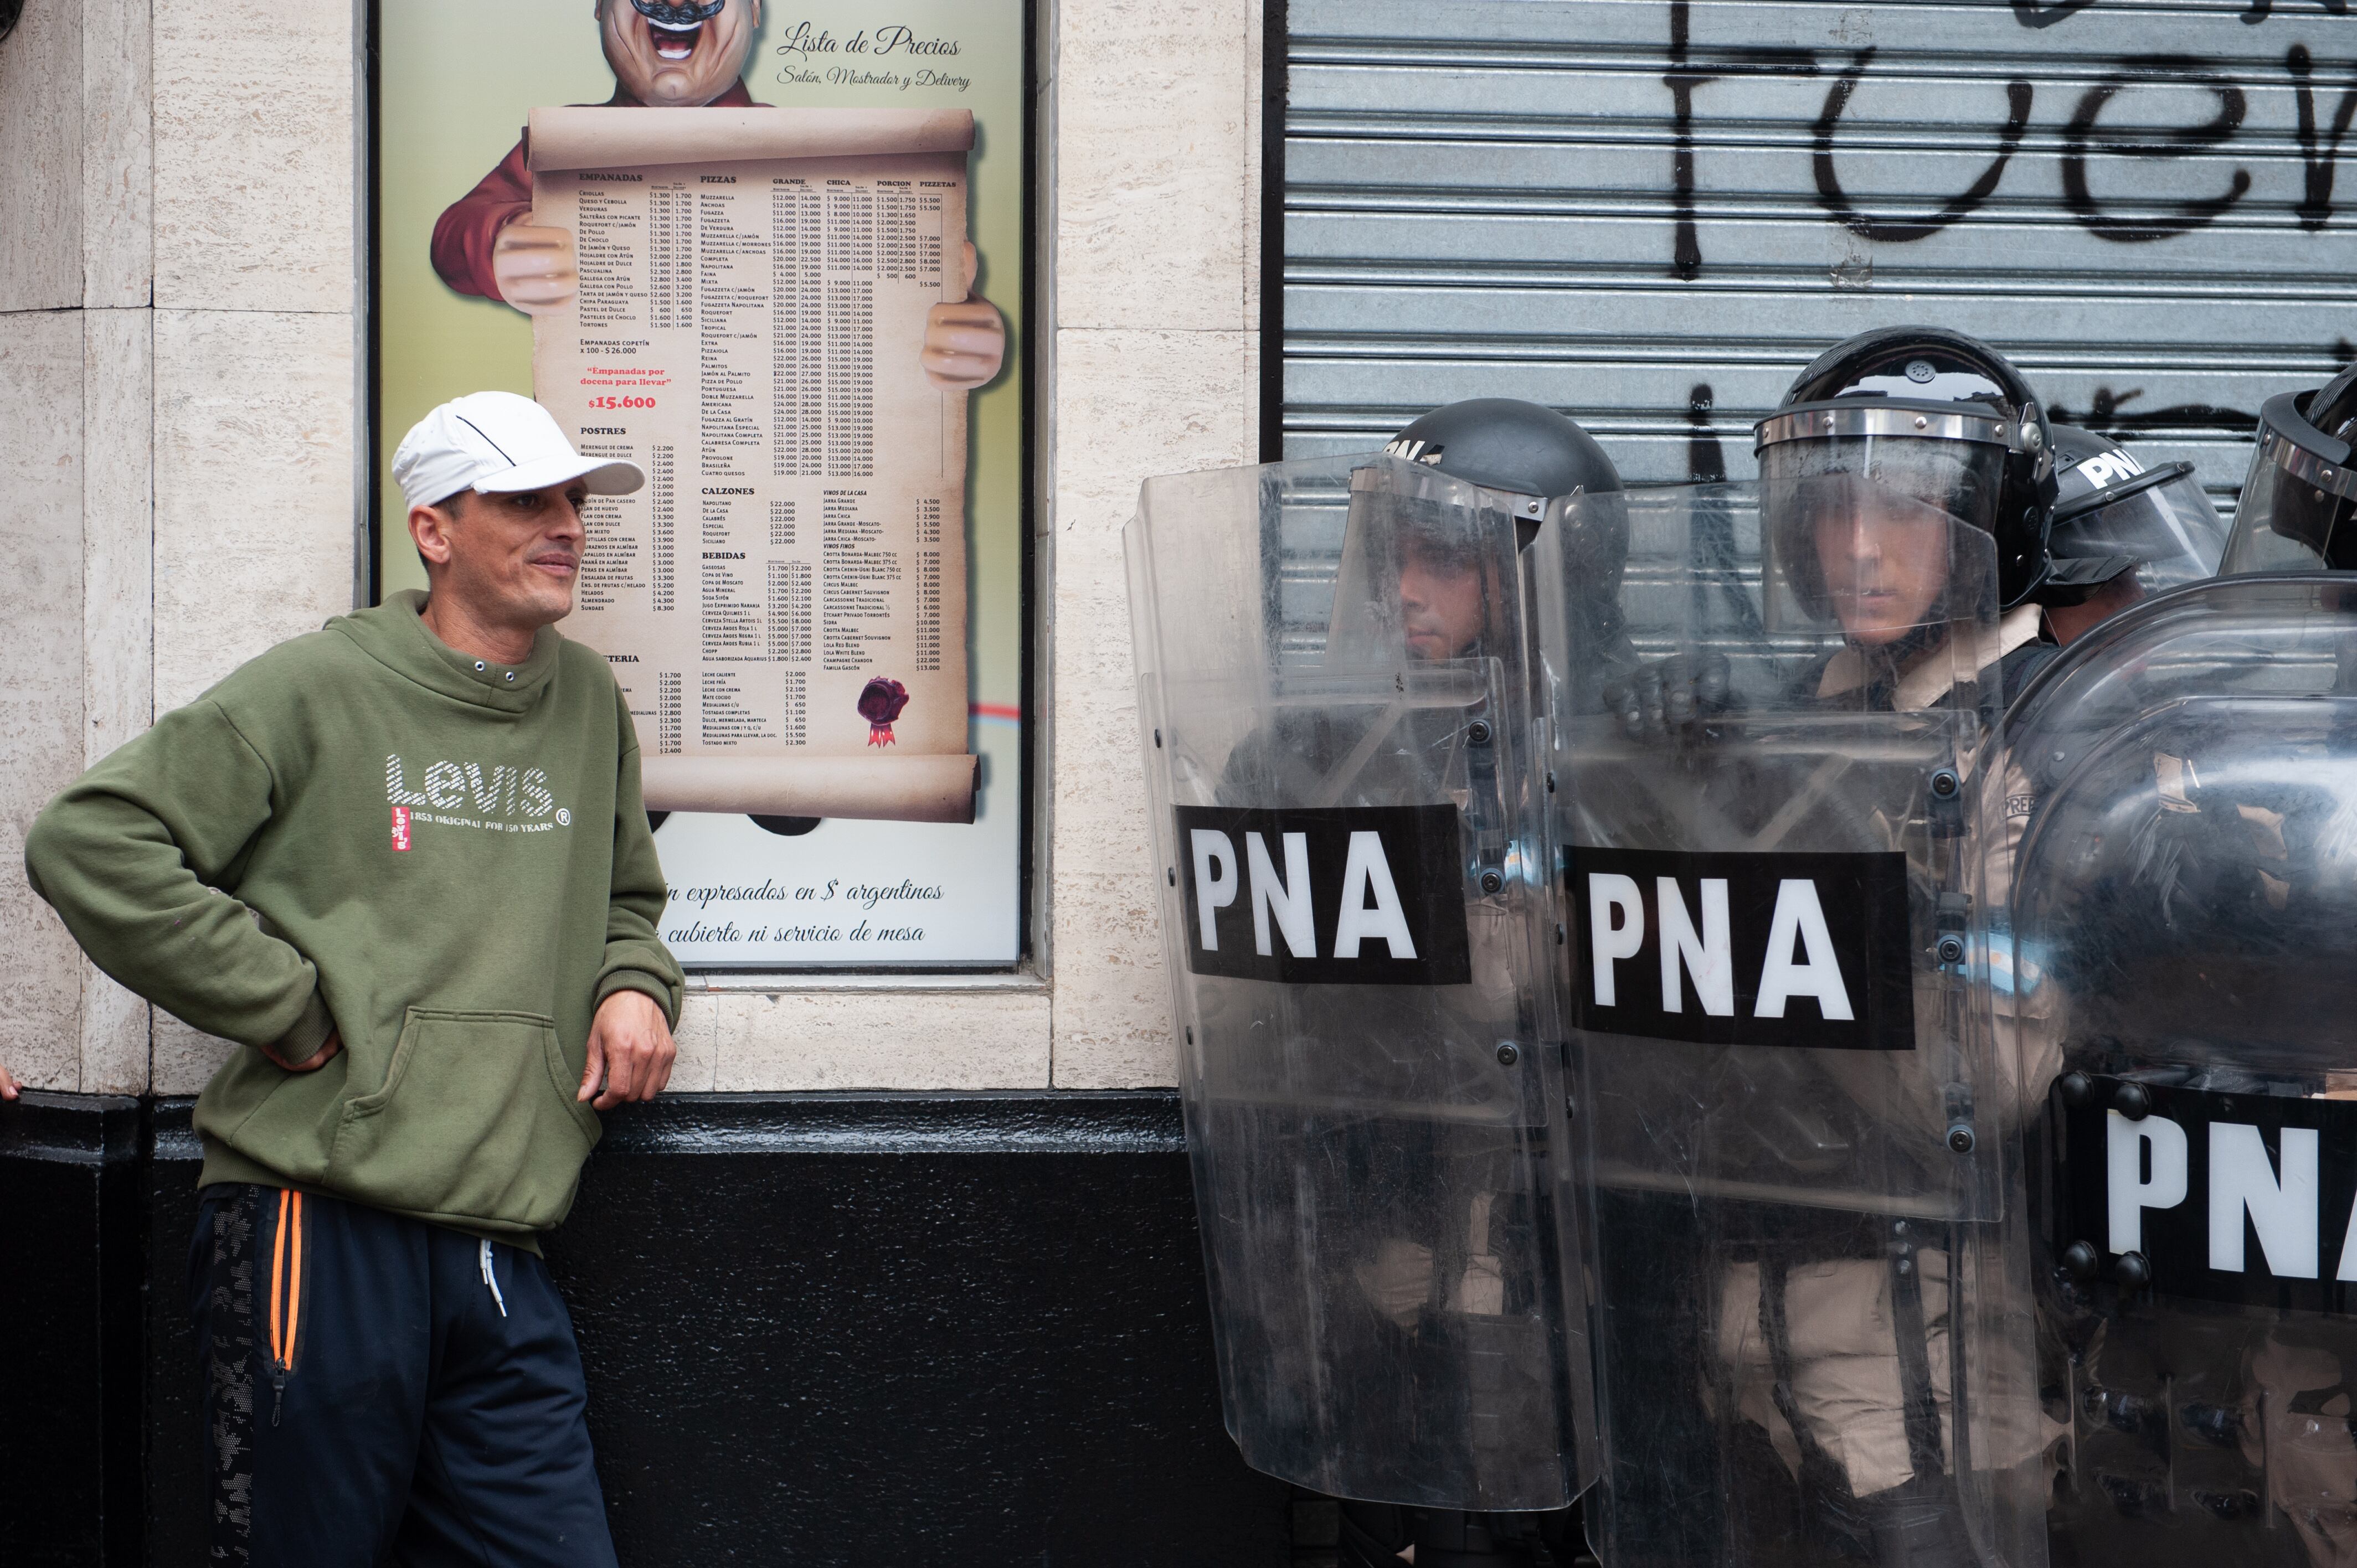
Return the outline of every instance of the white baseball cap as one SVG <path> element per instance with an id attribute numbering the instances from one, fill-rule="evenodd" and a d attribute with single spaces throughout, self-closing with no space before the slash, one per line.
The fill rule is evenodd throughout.
<path id="1" fill-rule="evenodd" d="M 410 506 L 433 505 L 466 488 L 480 493 L 514 493 L 584 478 L 592 494 L 615 495 L 632 493 L 646 482 L 640 466 L 628 460 L 585 457 L 576 451 L 552 415 L 534 401 L 511 392 L 488 390 L 456 399 L 435 408 L 406 435 L 393 456 L 393 473 Z"/>

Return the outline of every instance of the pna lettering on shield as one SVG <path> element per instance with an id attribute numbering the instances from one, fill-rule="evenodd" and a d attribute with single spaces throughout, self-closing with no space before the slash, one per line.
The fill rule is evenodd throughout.
<path id="1" fill-rule="evenodd" d="M 1567 856 L 1566 891 L 1580 938 L 1567 954 L 1576 1025 L 1592 1034 L 1718 1046 L 1886 1050 L 1912 1049 L 1915 972 L 1953 961 L 1936 957 L 1940 940 L 1920 944 L 1914 934 L 1938 924 L 1911 908 L 1904 855 L 1897 853 L 1695 853 L 1574 847 Z"/>
<path id="2" fill-rule="evenodd" d="M 1455 806 L 1257 810 L 1178 807 L 1176 877 L 1183 872 L 1189 968 L 1201 974 L 1300 984 L 1458 984 L 1470 980 L 1466 899 L 1483 896 L 1478 873 L 1469 881 Z"/>

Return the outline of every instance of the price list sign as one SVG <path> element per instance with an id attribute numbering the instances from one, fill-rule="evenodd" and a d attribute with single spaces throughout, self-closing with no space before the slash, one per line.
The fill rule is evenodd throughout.
<path id="1" fill-rule="evenodd" d="M 534 318 L 534 392 L 587 455 L 636 460 L 649 482 L 634 496 L 591 499 L 577 606 L 564 632 L 607 653 L 637 720 L 650 810 L 971 822 L 978 765 L 967 752 L 965 553 L 966 393 L 933 385 L 919 360 L 929 309 L 964 298 L 971 113 L 949 109 L 536 109 L 526 141 L 537 220 L 573 231 L 581 282 L 574 304 Z"/>

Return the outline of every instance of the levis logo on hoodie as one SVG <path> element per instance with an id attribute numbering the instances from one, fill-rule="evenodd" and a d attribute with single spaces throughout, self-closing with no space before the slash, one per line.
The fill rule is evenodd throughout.
<path id="1" fill-rule="evenodd" d="M 547 773 L 539 768 L 521 768 L 513 765 L 436 760 L 425 767 L 418 789 L 408 788 L 408 768 L 398 753 L 386 757 L 386 797 L 392 807 L 407 809 L 395 817 L 403 839 L 413 822 L 472 827 L 498 832 L 543 832 L 571 825 L 571 812 L 555 800 Z"/>

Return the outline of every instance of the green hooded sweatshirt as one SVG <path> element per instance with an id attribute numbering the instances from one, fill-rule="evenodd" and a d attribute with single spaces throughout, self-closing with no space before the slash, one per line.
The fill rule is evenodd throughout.
<path id="1" fill-rule="evenodd" d="M 543 628 L 526 661 L 510 668 L 456 652 L 426 629 L 414 591 L 272 649 L 104 759 L 46 807 L 26 841 L 28 876 L 102 970 L 192 1026 L 303 1062 L 337 1031 L 344 1048 L 315 1071 L 286 1072 L 253 1047 L 236 1052 L 204 1089 L 193 1119 L 207 1153 L 200 1180 L 293 1187 L 522 1244 L 564 1219 L 600 1123 L 576 1097 L 594 1009 L 617 989 L 646 992 L 676 1021 L 683 974 L 656 933 L 667 893 L 640 798 L 639 746 L 624 698 L 600 654 Z"/>

